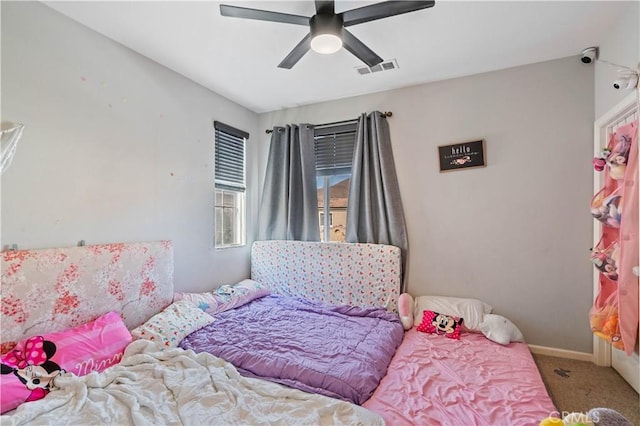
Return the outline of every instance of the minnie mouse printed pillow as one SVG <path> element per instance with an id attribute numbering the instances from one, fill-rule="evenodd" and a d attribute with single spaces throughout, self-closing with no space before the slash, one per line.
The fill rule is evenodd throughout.
<path id="1" fill-rule="evenodd" d="M 417 327 L 417 331 L 428 333 L 443 335 L 449 338 L 459 340 L 460 338 L 461 329 L 463 322 L 463 318 L 458 317 L 454 317 L 429 310 L 425 310 L 423 313 L 423 318 L 421 324 Z"/>
<path id="2" fill-rule="evenodd" d="M 54 379 L 60 374 L 67 372 L 80 376 L 96 371 L 100 372 L 112 365 L 119 363 L 123 355 L 125 347 L 132 341 L 131 335 L 118 313 L 110 312 L 89 323 L 64 331 L 31 337 L 20 342 L 11 350 L 0 357 L 1 368 L 0 383 L 0 414 L 18 407 L 22 403 L 43 398 L 48 394 Z"/>

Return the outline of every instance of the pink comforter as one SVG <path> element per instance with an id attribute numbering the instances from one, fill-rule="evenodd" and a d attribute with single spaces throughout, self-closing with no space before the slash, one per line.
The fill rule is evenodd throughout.
<path id="1" fill-rule="evenodd" d="M 377 390 L 363 406 L 379 414 L 384 418 L 387 425 L 491 425 L 538 425 L 541 420 L 553 414 L 556 410 L 546 390 L 527 345 L 523 343 L 512 343 L 504 347 L 487 339 L 481 334 L 463 333 L 460 340 L 454 340 L 438 335 L 420 333 L 414 328 L 407 332 Z"/>

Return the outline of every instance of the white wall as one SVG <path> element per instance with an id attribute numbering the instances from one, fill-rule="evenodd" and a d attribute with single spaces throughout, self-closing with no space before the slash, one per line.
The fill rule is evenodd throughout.
<path id="1" fill-rule="evenodd" d="M 582 65 L 576 56 L 517 68 L 285 110 L 260 115 L 260 130 L 293 122 L 323 123 L 356 117 L 362 112 L 376 110 L 394 112 L 389 121 L 394 153 L 409 235 L 408 291 L 414 295 L 435 294 L 479 298 L 493 305 L 496 312 L 511 319 L 522 329 L 528 343 L 591 353 L 591 336 L 587 315 L 591 302 L 592 265 L 588 257 L 592 234 L 592 219 L 589 212 L 589 203 L 592 193 L 592 131 L 594 111 L 593 66 Z M 438 170 L 437 145 L 481 139 L 486 139 L 487 167 L 443 173 Z M 268 139 L 263 134 L 261 144 L 261 176 L 265 168 Z"/>
<path id="2" fill-rule="evenodd" d="M 257 175 L 253 174 L 256 143 L 256 114 L 133 52 L 39 3 L 29 2 L 2 2 L 2 122 L 24 122 L 25 129 L 12 165 L 2 176 L 2 246 L 17 243 L 20 248 L 40 248 L 75 245 L 79 240 L 86 240 L 86 244 L 167 239 L 173 241 L 175 256 L 175 288 L 180 291 L 209 289 L 220 284 L 235 282 L 249 275 L 249 247 L 216 251 L 213 247 L 213 120 L 218 120 L 252 133 L 249 143 L 249 188 L 257 187 Z M 253 235 L 254 208 L 249 211 L 249 236 Z M 249 197 L 252 201 L 258 194 L 250 192 Z"/>

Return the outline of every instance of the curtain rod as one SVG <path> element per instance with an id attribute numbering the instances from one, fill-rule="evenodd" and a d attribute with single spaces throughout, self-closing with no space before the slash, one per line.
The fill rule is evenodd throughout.
<path id="1" fill-rule="evenodd" d="M 328 123 L 324 123 L 319 125 L 316 125 L 316 127 L 322 127 L 340 124 L 348 123 L 353 122 L 358 120 L 357 117 L 356 119 L 346 120 L 335 122 Z M 382 113 L 383 118 L 384 117 L 390 117 L 394 114 L 390 111 L 386 111 Z M 269 134 L 273 132 L 273 130 L 271 129 L 266 129 L 264 133 Z"/>

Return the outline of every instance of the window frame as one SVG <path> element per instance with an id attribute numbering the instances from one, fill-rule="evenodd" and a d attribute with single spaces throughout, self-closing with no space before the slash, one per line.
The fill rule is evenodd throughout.
<path id="1" fill-rule="evenodd" d="M 215 249 L 222 249 L 246 246 L 246 159 L 247 141 L 249 137 L 249 133 L 214 120 L 214 230 L 213 241 Z M 233 243 L 224 243 L 225 211 L 232 210 L 235 223 L 232 228 L 234 232 Z M 225 196 L 231 192 L 235 198 L 233 206 L 225 206 Z M 218 214 L 220 208 L 222 223 L 219 223 Z M 218 233 L 221 229 L 221 241 L 218 241 Z M 238 151 L 238 146 L 241 142 L 242 149 Z M 220 195 L 221 203 L 217 202 Z"/>

